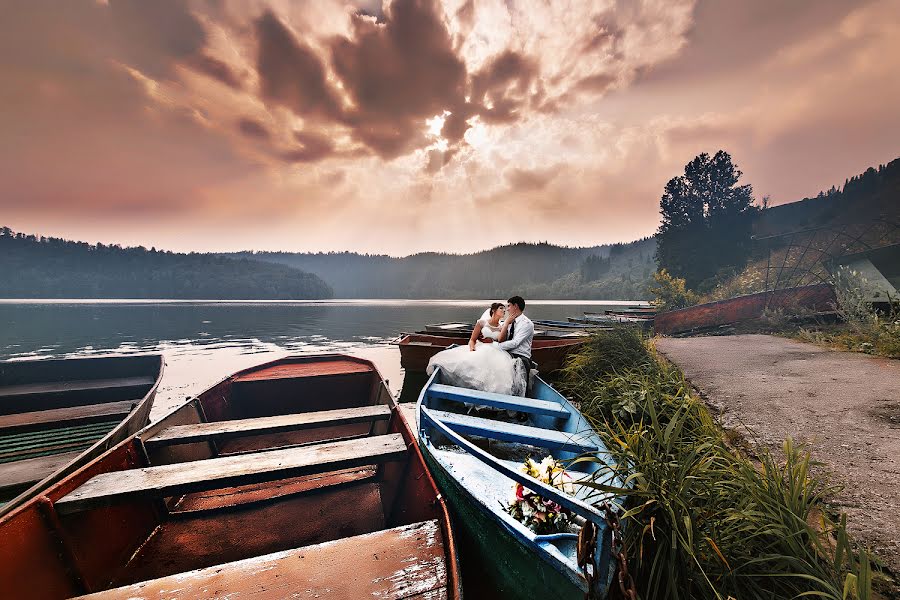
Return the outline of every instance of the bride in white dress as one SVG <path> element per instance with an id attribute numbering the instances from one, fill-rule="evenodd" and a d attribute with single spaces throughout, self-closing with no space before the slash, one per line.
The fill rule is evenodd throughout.
<path id="1" fill-rule="evenodd" d="M 427 374 L 432 374 L 436 366 L 441 366 L 444 383 L 451 385 L 507 395 L 524 396 L 526 391 L 522 383 L 526 378 L 516 375 L 515 370 L 523 368 L 521 361 L 516 361 L 505 351 L 498 348 L 497 342 L 501 328 L 501 321 L 505 313 L 505 306 L 501 303 L 493 303 L 476 323 L 467 346 L 459 346 L 442 351 L 432 357 L 426 370 Z"/>

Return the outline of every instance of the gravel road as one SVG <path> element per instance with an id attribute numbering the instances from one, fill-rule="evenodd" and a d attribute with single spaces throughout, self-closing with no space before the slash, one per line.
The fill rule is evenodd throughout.
<path id="1" fill-rule="evenodd" d="M 739 335 L 685 338 L 657 338 L 655 347 L 679 367 L 719 414 L 723 426 L 744 433 L 749 440 L 779 449 L 786 436 L 810 445 L 814 459 L 823 463 L 842 490 L 830 501 L 848 514 L 848 526 L 858 541 L 872 548 L 894 573 L 900 573 L 900 361 L 853 353 L 833 351 L 797 341 L 766 335 Z"/>

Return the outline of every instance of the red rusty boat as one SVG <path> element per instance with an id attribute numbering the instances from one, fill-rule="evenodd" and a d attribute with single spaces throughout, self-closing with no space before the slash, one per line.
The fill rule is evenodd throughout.
<path id="1" fill-rule="evenodd" d="M 371 362 L 341 354 L 286 358 L 237 372 L 107 452 L 0 519 L 0 598 L 69 598 L 86 594 L 91 598 L 276 598 L 297 597 L 360 598 L 459 598 L 461 593 L 456 554 L 446 509 L 425 466 L 413 434 L 380 374 Z"/>
<path id="2" fill-rule="evenodd" d="M 401 357 L 401 366 L 408 371 L 424 372 L 431 357 L 452 345 L 460 345 L 461 339 L 456 337 L 419 334 L 405 334 L 393 342 L 399 346 Z M 571 352 L 578 349 L 584 343 L 585 337 L 574 339 L 535 339 L 532 343 L 532 359 L 537 365 L 539 372 L 543 375 L 547 375 L 561 368 L 564 364 L 566 356 Z M 468 343 L 464 339 L 461 343 Z"/>

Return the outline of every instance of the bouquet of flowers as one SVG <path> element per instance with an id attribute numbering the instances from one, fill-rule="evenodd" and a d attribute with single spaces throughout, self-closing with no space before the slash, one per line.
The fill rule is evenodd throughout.
<path id="1" fill-rule="evenodd" d="M 517 482 L 514 487 L 514 496 L 505 510 L 512 516 L 537 534 L 547 534 L 568 532 L 571 521 L 571 512 L 553 501 L 542 497 Z M 548 456 L 539 463 L 530 458 L 525 459 L 522 471 L 532 477 L 570 494 L 573 490 L 571 479 L 560 462 L 555 460 L 552 456 Z"/>

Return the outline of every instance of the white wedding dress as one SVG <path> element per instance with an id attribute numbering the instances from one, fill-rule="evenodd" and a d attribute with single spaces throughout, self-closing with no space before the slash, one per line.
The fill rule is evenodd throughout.
<path id="1" fill-rule="evenodd" d="M 526 391 L 524 383 L 528 378 L 522 372 L 525 368 L 521 360 L 516 360 L 504 350 L 499 349 L 497 343 L 484 343 L 477 341 L 474 352 L 470 350 L 467 344 L 444 350 L 432 357 L 426 369 L 426 374 L 431 375 L 436 367 L 441 367 L 445 384 L 507 395 L 524 396 Z M 493 328 L 485 319 L 482 323 L 482 337 L 495 340 L 499 338 L 500 327 Z"/>

